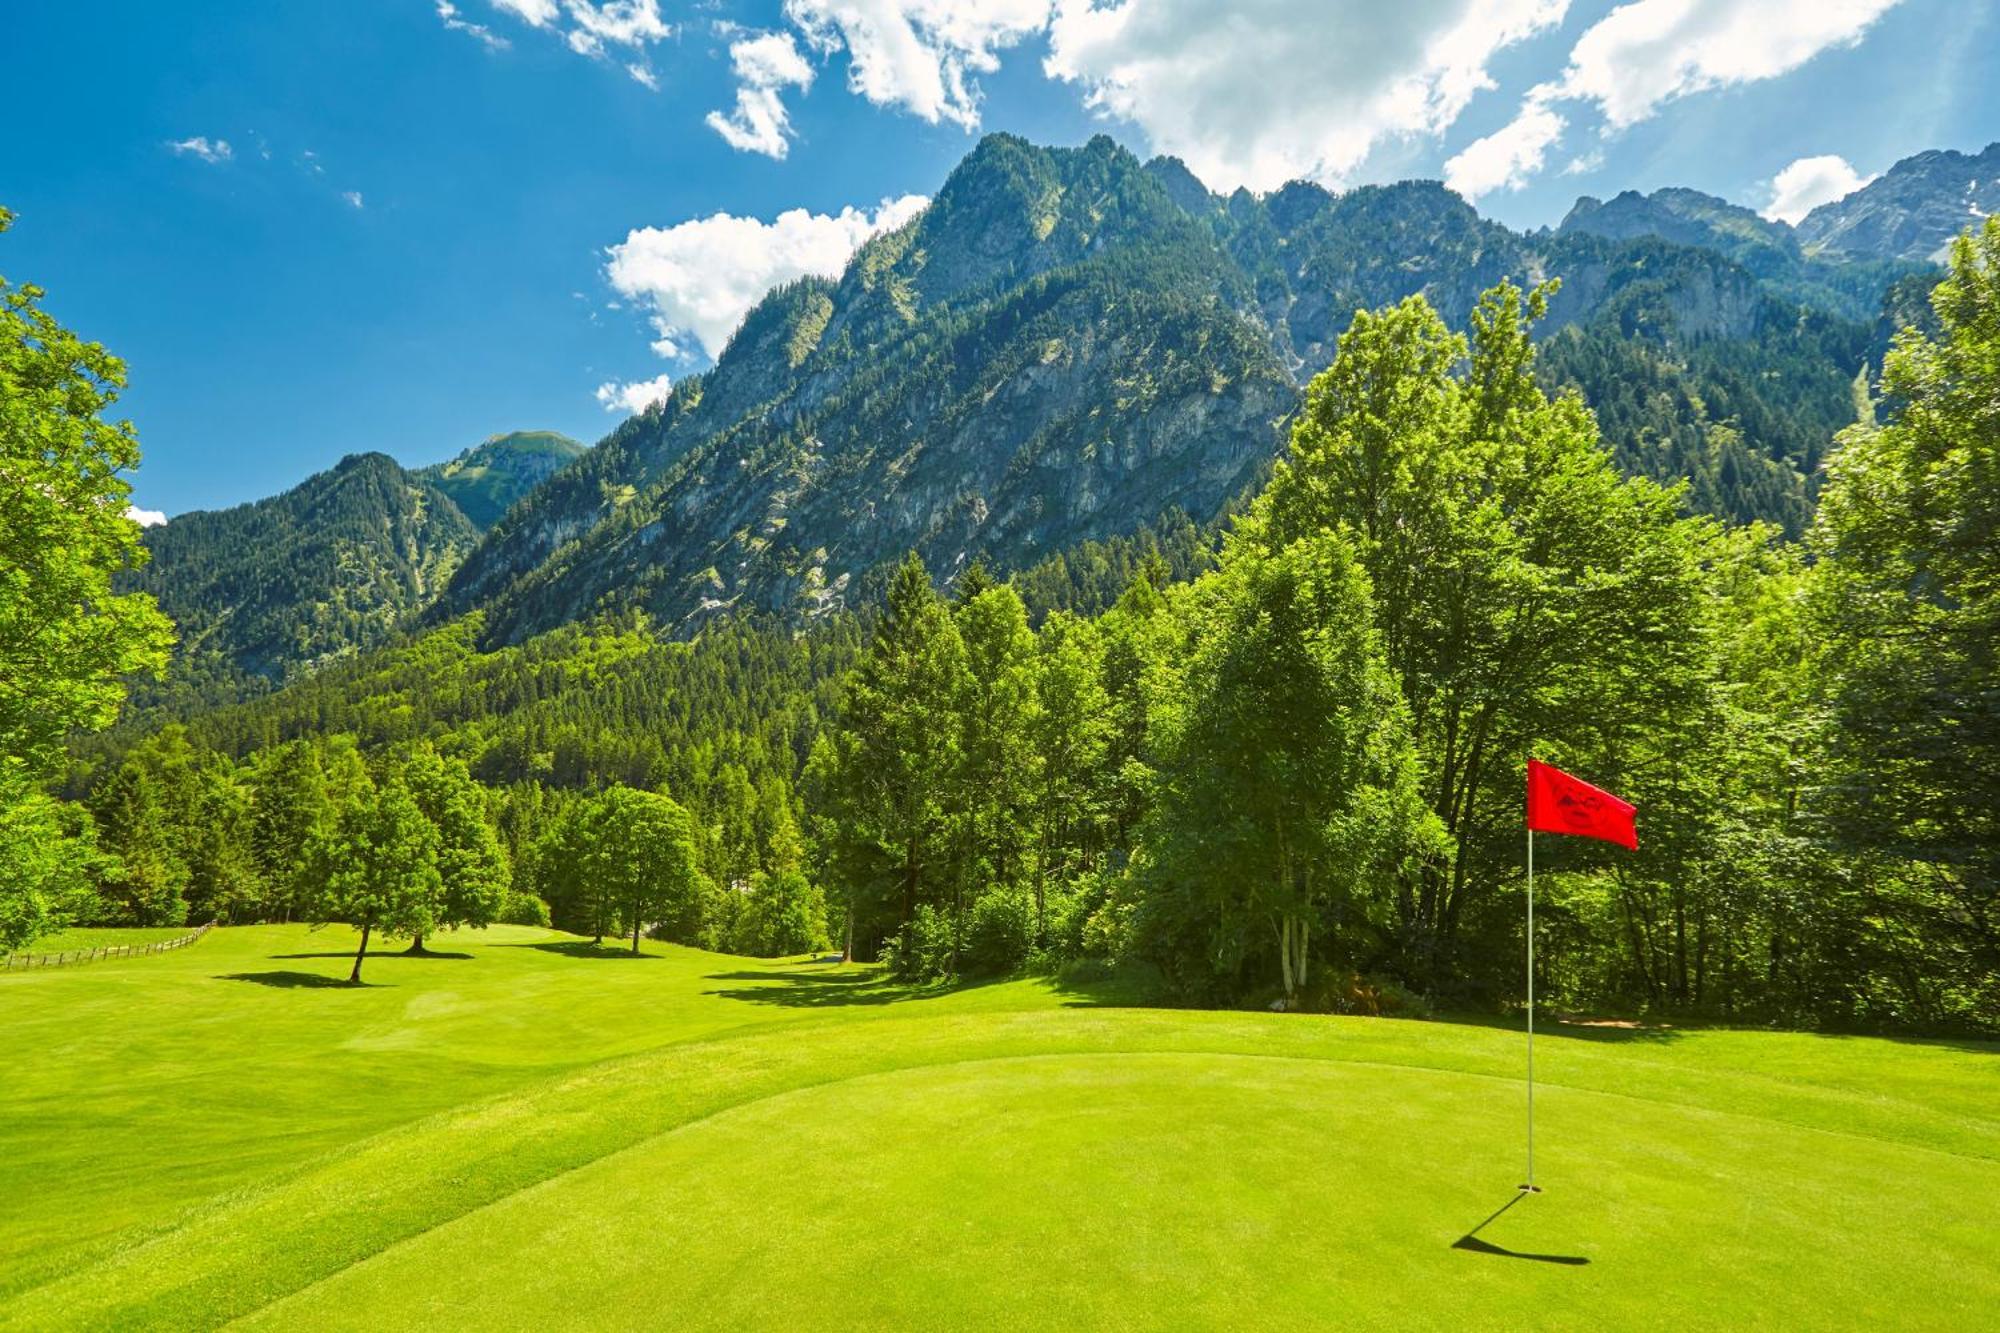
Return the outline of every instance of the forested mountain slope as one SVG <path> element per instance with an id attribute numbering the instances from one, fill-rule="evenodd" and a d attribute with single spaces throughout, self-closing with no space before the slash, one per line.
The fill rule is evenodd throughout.
<path id="1" fill-rule="evenodd" d="M 863 246 L 838 281 L 807 280 L 773 291 L 747 318 L 712 370 L 681 382 L 669 402 L 629 421 L 499 523 L 456 575 L 441 613 L 485 609 L 493 638 L 509 642 L 585 615 L 640 608 L 683 633 L 726 608 L 807 618 L 851 602 L 856 582 L 911 548 L 947 578 L 978 557 L 1000 570 L 1022 568 L 1081 543 L 1125 536 L 1171 508 L 1204 523 L 1267 466 L 1305 381 L 1327 363 L 1353 312 L 1420 294 L 1455 322 L 1495 280 L 1563 279 L 1540 337 L 1574 329 L 1577 351 L 1551 359 L 1550 374 L 1609 404 L 1606 428 L 1627 468 L 1665 479 L 1693 477 L 1692 502 L 1733 518 L 1767 517 L 1796 531 L 1808 511 L 1818 448 L 1856 413 L 1854 391 L 1884 288 L 1904 267 L 1809 264 L 1784 235 L 1749 226 L 1742 209 L 1668 201 L 1694 219 L 1666 239 L 1648 226 L 1513 233 L 1432 181 L 1366 187 L 1338 195 L 1300 182 L 1266 196 L 1214 196 L 1172 158 L 1144 164 L 1103 136 L 1078 149 L 1050 149 L 994 134 L 960 164 L 923 215 Z"/>
<path id="2" fill-rule="evenodd" d="M 151 561 L 127 578 L 128 586 L 153 594 L 180 631 L 173 684 L 205 691 L 272 681 L 383 642 L 405 616 L 432 601 L 477 537 L 477 529 L 445 494 L 383 453 L 355 454 L 279 496 L 227 509 L 183 514 L 145 534 Z"/>
<path id="3" fill-rule="evenodd" d="M 554 431 L 521 431 L 495 435 L 446 462 L 420 469 L 414 474 L 446 494 L 475 526 L 483 531 L 496 523 L 515 502 L 581 455 L 587 447 L 575 440 Z"/>

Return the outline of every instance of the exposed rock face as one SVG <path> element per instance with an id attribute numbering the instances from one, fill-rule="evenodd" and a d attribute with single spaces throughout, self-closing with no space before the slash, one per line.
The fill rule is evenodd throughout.
<path id="1" fill-rule="evenodd" d="M 2000 209 L 2000 142 L 1975 155 L 1949 150 L 1931 150 L 1899 161 L 1876 180 L 1840 200 L 1817 207 L 1798 224 L 1797 233 L 1807 252 L 1824 256 L 1941 261 L 1953 237 Z"/>
<path id="2" fill-rule="evenodd" d="M 459 571 L 442 611 L 486 608 L 490 635 L 510 641 L 597 611 L 638 608 L 685 632 L 724 607 L 807 617 L 845 602 L 863 577 L 912 548 L 947 578 L 977 554 L 1001 570 L 1086 539 L 1124 535 L 1173 505 L 1200 519 L 1216 512 L 1273 458 L 1304 381 L 1326 364 L 1354 312 L 1421 293 L 1455 324 L 1497 280 L 1565 279 L 1543 332 L 1590 320 L 1669 348 L 1678 340 L 1753 338 L 1771 321 L 1794 318 L 1755 273 L 1716 247 L 1727 243 L 1796 263 L 1788 237 L 1748 212 L 1687 190 L 1589 207 L 1563 232 L 1522 235 L 1487 220 L 1436 182 L 1410 182 L 1337 194 L 1299 182 L 1264 197 L 1214 195 L 1172 158 L 1143 165 L 1105 137 L 1078 149 L 1046 149 L 995 134 L 962 161 L 921 216 L 863 246 L 838 281 L 804 280 L 772 292 L 747 318 L 711 371 L 682 381 L 669 401 L 634 418 L 504 517 Z"/>

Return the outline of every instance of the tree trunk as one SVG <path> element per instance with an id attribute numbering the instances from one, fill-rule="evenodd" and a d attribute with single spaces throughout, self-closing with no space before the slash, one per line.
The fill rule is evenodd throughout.
<path id="1" fill-rule="evenodd" d="M 429 953 L 425 945 L 425 936 L 421 932 L 413 936 L 412 942 L 405 952 L 409 955 L 425 956 Z"/>
<path id="2" fill-rule="evenodd" d="M 357 985 L 361 983 L 362 963 L 366 953 L 372 925 L 364 923 L 361 939 L 354 960 L 348 984 Z"/>
<path id="3" fill-rule="evenodd" d="M 631 953 L 636 957 L 640 952 L 639 946 L 641 927 L 641 906 L 639 900 L 635 899 L 633 904 L 632 915 L 632 928 Z"/>
<path id="4" fill-rule="evenodd" d="M 847 907 L 845 930 L 845 939 L 842 959 L 843 963 L 851 964 L 854 960 L 854 909 L 853 896 L 850 891 Z"/>
<path id="5" fill-rule="evenodd" d="M 1281 971 L 1285 996 L 1284 1004 L 1288 1011 L 1292 1008 L 1295 989 L 1293 970 L 1293 950 L 1292 943 L 1293 921 L 1288 914 L 1280 918 L 1279 932 Z"/>

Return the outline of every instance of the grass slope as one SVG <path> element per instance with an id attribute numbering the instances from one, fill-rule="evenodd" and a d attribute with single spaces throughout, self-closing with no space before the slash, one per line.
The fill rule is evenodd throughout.
<path id="1" fill-rule="evenodd" d="M 1672 1034 L 1573 1029 L 1540 1044 L 1543 1195 L 1518 1202 L 1480 1230 L 1473 1250 L 1452 1243 L 1514 1197 L 1519 1147 L 1519 1034 L 1491 1026 L 1118 1008 L 1119 996 L 1026 981 L 914 996 L 857 969 L 718 957 L 660 945 L 631 960 L 549 932 L 504 928 L 439 941 L 459 958 L 373 958 L 362 990 L 338 986 L 346 933 L 273 927 L 224 930 L 172 955 L 0 978 L 0 1047 L 14 1053 L 0 1097 L 0 1327 L 185 1326 L 241 1318 L 256 1327 L 774 1326 L 818 1319 L 863 1326 L 1509 1325 L 1975 1326 L 2000 1303 L 2000 1048 L 1723 1031 Z"/>

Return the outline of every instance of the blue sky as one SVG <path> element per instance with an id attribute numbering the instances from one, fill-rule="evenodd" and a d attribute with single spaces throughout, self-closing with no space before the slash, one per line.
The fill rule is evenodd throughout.
<path id="1" fill-rule="evenodd" d="M 1993 0 L 1573 0 L 1248 0 L 1226 7 L 1199 0 L 801 0 L 764 4 L 662 0 L 346 0 L 339 4 L 212 0 L 199 4 L 26 2 L 0 10 L 17 114 L 0 140 L 0 200 L 20 216 L 0 245 L 0 274 L 46 286 L 57 317 L 126 357 L 132 382 L 123 404 L 147 448 L 134 499 L 168 514 L 268 495 L 356 450 L 379 449 L 417 466 L 508 428 L 551 427 L 594 441 L 626 410 L 705 364 L 744 305 L 770 280 L 837 263 L 870 228 L 906 217 L 987 129 L 1069 144 L 1105 130 L 1141 153 L 1177 151 L 1217 189 L 1309 176 L 1339 186 L 1412 176 L 1444 176 L 1490 214 L 1518 227 L 1556 223 L 1578 195 L 1682 183 L 1767 208 L 1782 172 L 1795 210 L 1929 146 L 1976 150 L 2000 133 L 2000 28 Z"/>

